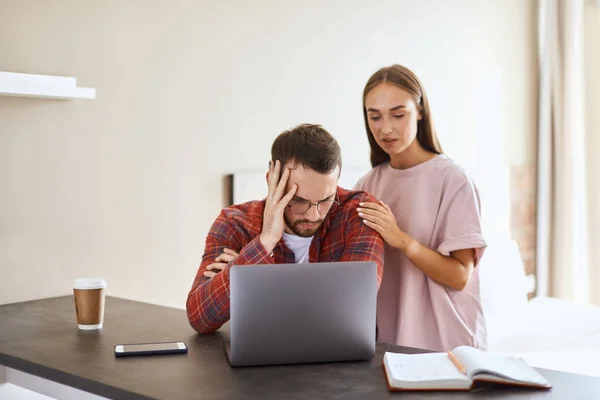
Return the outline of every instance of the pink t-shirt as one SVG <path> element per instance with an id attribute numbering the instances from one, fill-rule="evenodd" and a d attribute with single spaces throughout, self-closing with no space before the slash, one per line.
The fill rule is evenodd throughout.
<path id="1" fill-rule="evenodd" d="M 387 163 L 380 164 L 360 179 L 355 188 L 370 193 L 390 207 L 400 228 L 420 243 L 447 256 L 452 251 L 471 248 L 476 248 L 476 265 L 480 260 L 487 245 L 482 233 L 479 193 L 475 185 L 462 168 L 445 155 L 439 155 L 414 167 L 402 170 L 393 168 Z M 480 297 L 479 268 L 475 268 L 467 287 L 460 292 L 437 283 L 409 261 L 398 249 L 385 245 L 384 274 L 378 295 L 377 320 L 379 331 L 378 341 L 438 351 L 448 351 L 459 345 L 467 345 L 483 349 L 487 348 L 486 329 Z"/>

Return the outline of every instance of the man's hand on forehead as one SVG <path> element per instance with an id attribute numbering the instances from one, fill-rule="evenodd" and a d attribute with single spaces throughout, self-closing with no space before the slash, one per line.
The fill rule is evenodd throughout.
<path id="1" fill-rule="evenodd" d="M 285 208 L 297 191 L 297 186 L 295 183 L 286 193 L 286 187 L 290 174 L 290 170 L 286 168 L 282 170 L 281 162 L 277 160 L 274 162 L 270 162 L 268 178 L 267 180 L 268 186 L 268 193 L 265 204 L 262 231 L 260 235 L 260 240 L 266 251 L 270 253 L 274 248 L 281 238 L 286 227 L 284 215 Z"/>

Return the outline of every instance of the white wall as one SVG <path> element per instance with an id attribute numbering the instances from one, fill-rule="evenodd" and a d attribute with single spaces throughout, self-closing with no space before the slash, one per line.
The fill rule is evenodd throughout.
<path id="1" fill-rule="evenodd" d="M 0 3 L 0 70 L 76 76 L 80 85 L 97 88 L 97 100 L 57 101 L 0 97 L 0 304 L 69 293 L 73 277 L 104 276 L 109 282 L 109 294 L 182 308 L 202 254 L 205 235 L 223 203 L 222 177 L 232 172 L 267 168 L 271 142 L 278 133 L 300 122 L 320 122 L 340 140 L 346 166 L 367 167 L 368 149 L 361 113 L 361 92 L 367 77 L 378 68 L 398 61 L 416 71 L 427 88 L 444 149 L 461 162 L 486 164 L 486 159 L 513 165 L 532 162 L 535 121 L 535 27 L 534 4 L 524 0 L 322 1 L 119 1 L 83 2 L 75 0 L 38 1 L 4 0 Z M 501 95 L 498 109 L 490 109 L 495 99 L 482 94 L 482 88 L 497 79 Z M 476 118 L 482 111 L 490 115 L 490 122 Z"/>

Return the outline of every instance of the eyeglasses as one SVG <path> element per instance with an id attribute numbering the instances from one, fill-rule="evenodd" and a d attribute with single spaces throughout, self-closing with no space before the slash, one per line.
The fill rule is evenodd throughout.
<path id="1" fill-rule="evenodd" d="M 339 203 L 335 200 L 331 199 L 327 199 L 316 203 L 311 202 L 306 200 L 300 200 L 296 201 L 292 200 L 287 206 L 290 210 L 290 213 L 294 215 L 299 215 L 304 214 L 310 210 L 312 206 L 317 206 L 317 211 L 321 214 L 326 214 L 331 210 L 333 206 Z"/>

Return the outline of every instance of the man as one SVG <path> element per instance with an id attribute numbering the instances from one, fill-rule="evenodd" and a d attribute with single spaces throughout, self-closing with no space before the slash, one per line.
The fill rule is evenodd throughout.
<path id="1" fill-rule="evenodd" d="M 348 191 L 337 186 L 342 164 L 340 148 L 336 140 L 319 125 L 304 124 L 284 132 L 277 137 L 272 146 L 272 158 L 267 175 L 268 191 L 266 199 L 231 206 L 222 210 L 210 230 L 206 240 L 204 255 L 186 303 L 188 317 L 191 325 L 198 333 L 205 334 L 214 332 L 230 319 L 229 283 L 230 269 L 233 265 L 350 261 L 374 261 L 377 265 L 377 282 L 378 288 L 382 279 L 384 242 L 376 231 L 366 226 L 356 212 L 360 202 L 377 202 L 372 196 L 364 192 Z"/>

